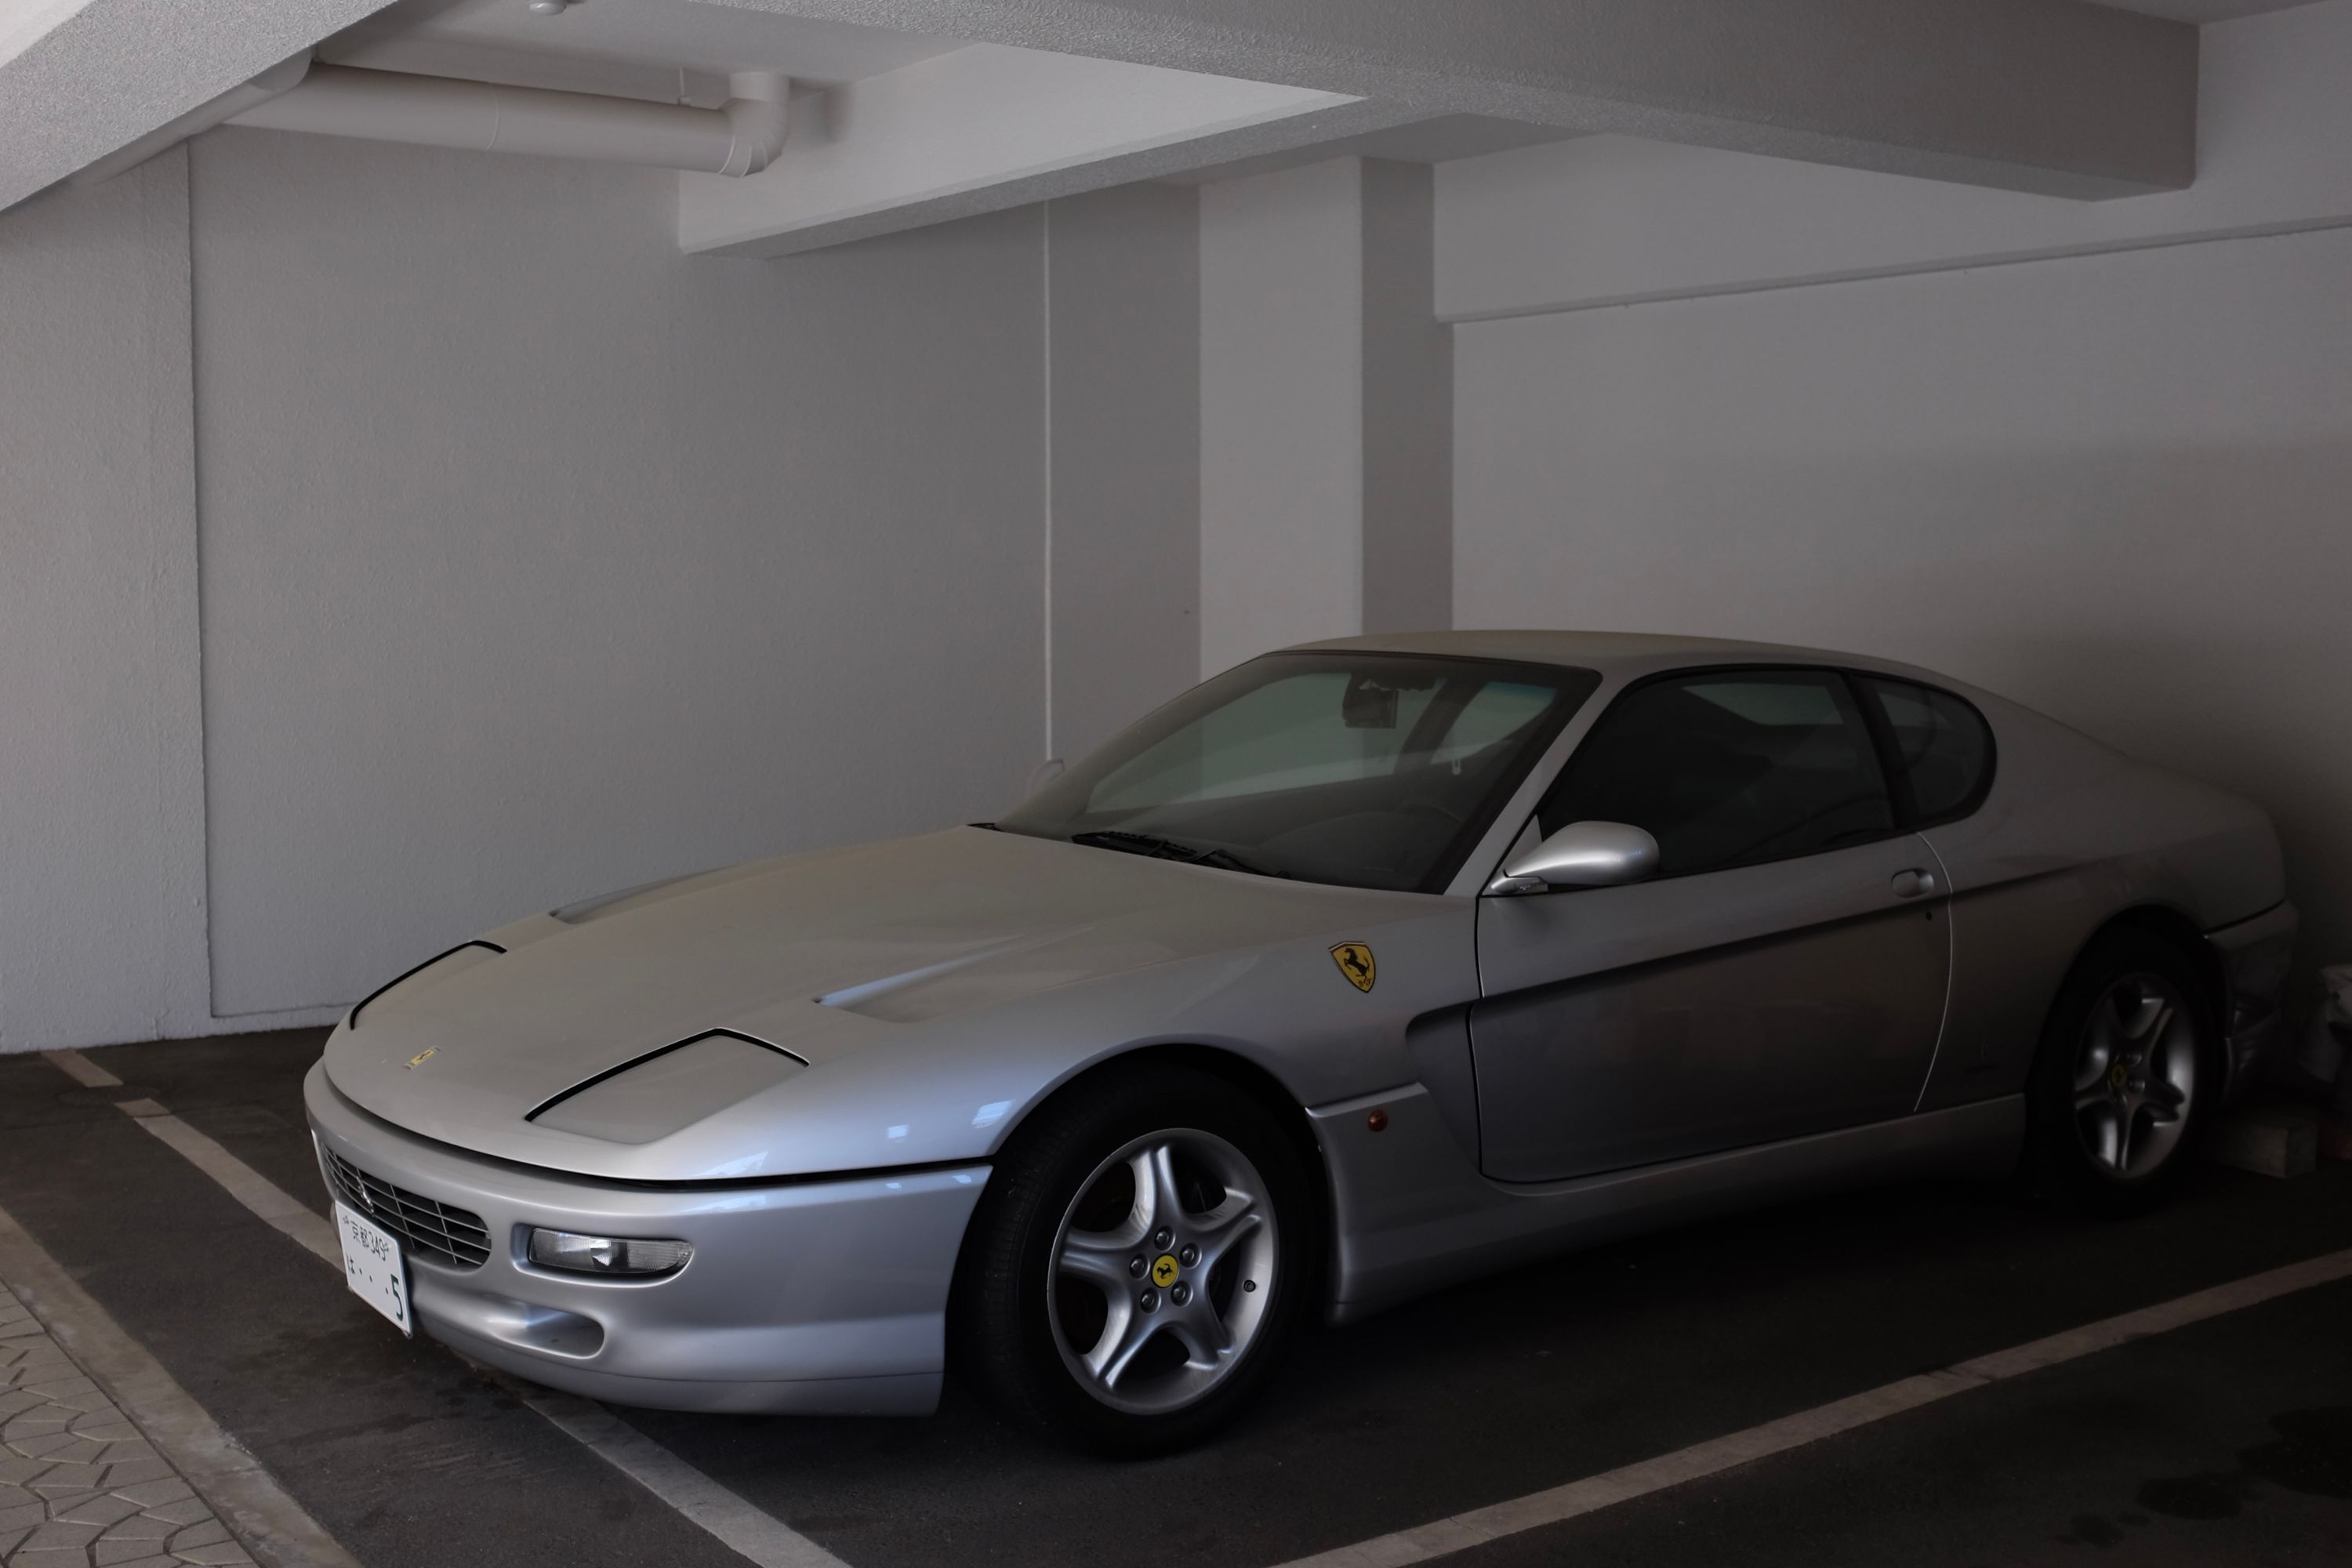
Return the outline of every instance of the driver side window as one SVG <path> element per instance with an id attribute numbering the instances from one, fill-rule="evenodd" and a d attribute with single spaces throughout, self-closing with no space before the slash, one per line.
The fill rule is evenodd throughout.
<path id="1" fill-rule="evenodd" d="M 1660 876 L 1686 875 L 1802 856 L 1887 837 L 1895 830 L 1895 816 L 1872 741 L 1843 678 L 1833 670 L 1717 670 L 1654 681 L 1620 696 L 1583 742 L 1538 812 L 1542 834 L 1579 820 L 1619 821 L 1645 828 L 1660 844 Z"/>

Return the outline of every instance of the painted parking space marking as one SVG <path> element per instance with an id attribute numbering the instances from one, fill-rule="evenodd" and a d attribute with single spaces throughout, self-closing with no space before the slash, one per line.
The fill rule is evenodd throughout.
<path id="1" fill-rule="evenodd" d="M 538 1389 L 484 1367 L 483 1371 L 531 1410 L 740 1556 L 765 1568 L 848 1568 L 838 1558 L 655 1443 L 595 1402 Z M 116 1101 L 116 1107 L 203 1172 L 246 1208 L 297 1242 L 341 1274 L 345 1267 L 331 1222 L 289 1194 L 223 1146 L 150 1099 Z M 119 1077 L 70 1049 L 43 1053 L 46 1058 L 86 1089 L 121 1088 Z"/>
<path id="2" fill-rule="evenodd" d="M 343 1266 L 338 1240 L 331 1222 L 256 1172 L 229 1151 L 151 1099 L 117 1100 L 114 1107 L 194 1165 L 249 1211 L 341 1272 Z M 44 1052 L 45 1058 L 87 1089 L 122 1088 L 121 1079 L 75 1050 Z"/>
<path id="3" fill-rule="evenodd" d="M 1877 1423 L 1942 1400 L 2352 1276 L 2352 1247 L 2284 1266 L 1948 1365 L 1683 1448 L 1517 1498 L 1297 1560 L 1283 1568 L 1363 1568 L 1428 1562 L 1482 1544 L 1591 1514 Z M 595 1403 L 501 1380 L 520 1403 L 645 1487 L 707 1532 L 751 1561 L 793 1568 L 845 1568 L 838 1558 L 774 1520 Z M 129 1101 L 125 1110 L 157 1136 L 174 1123 L 187 1134 L 162 1139 L 265 1218 L 264 1205 L 299 1214 L 331 1246 L 328 1224 L 228 1152 L 151 1101 Z M 84 1058 L 70 1067 L 54 1052 L 50 1058 L 87 1087 L 110 1087 L 120 1081 Z"/>
<path id="4" fill-rule="evenodd" d="M 2247 1277 L 1887 1384 L 1670 1453 L 1556 1487 L 1282 1564 L 1282 1568 L 1400 1568 L 1586 1515 L 1840 1435 L 1958 1394 L 2064 1363 L 2352 1276 L 2352 1249 L 2344 1249 Z"/>
<path id="5" fill-rule="evenodd" d="M 654 1493 L 685 1517 L 751 1561 L 776 1568 L 846 1568 L 836 1556 L 795 1532 L 657 1444 L 594 1401 L 509 1381 L 509 1391 L 539 1415 Z"/>

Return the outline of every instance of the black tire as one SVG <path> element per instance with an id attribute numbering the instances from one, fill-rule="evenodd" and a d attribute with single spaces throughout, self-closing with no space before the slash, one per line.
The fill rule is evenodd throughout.
<path id="1" fill-rule="evenodd" d="M 1020 1127 L 999 1158 L 967 1233 L 950 1306 L 952 1362 L 1005 1415 L 1094 1452 L 1124 1457 L 1163 1453 L 1197 1443 L 1234 1420 L 1265 1389 L 1313 1291 L 1320 1226 L 1307 1162 L 1273 1114 L 1248 1094 L 1212 1073 L 1172 1062 L 1107 1069 L 1062 1091 Z M 1131 1144 L 1170 1132 L 1240 1152 L 1260 1180 L 1270 1223 L 1255 1233 L 1247 1264 L 1219 1263 L 1225 1309 L 1211 1303 L 1210 1268 L 1200 1268 L 1197 1285 L 1174 1278 L 1149 1320 L 1129 1302 L 1138 1330 L 1189 1363 L 1193 1357 L 1172 1335 L 1178 1287 L 1185 1289 L 1187 1312 L 1235 1310 L 1252 1325 L 1229 1361 L 1193 1375 L 1207 1384 L 1171 1409 L 1114 1408 L 1131 1385 L 1100 1388 L 1075 1371 L 1064 1344 L 1087 1331 L 1065 1331 L 1061 1320 L 1087 1309 L 1066 1292 L 1089 1292 L 1108 1318 L 1110 1290 L 1057 1270 L 1056 1246 L 1083 1194 L 1099 1210 L 1108 1181 L 1130 1181 L 1105 1165 Z M 1158 1222 L 1137 1245 L 1169 1259 L 1185 1238 L 1150 1247 Z M 1158 1263 L 1147 1261 L 1145 1277 L 1133 1282 L 1137 1301 L 1151 1285 Z M 1228 1190 L 1188 1173 L 1192 1193 Z M 1247 1280 L 1248 1296 L 1264 1290 L 1263 1304 L 1242 1297 L 1242 1273 L 1271 1275 Z M 1140 1352 L 1129 1372 L 1145 1369 Z"/>
<path id="2" fill-rule="evenodd" d="M 2109 1216 L 2140 1212 L 2162 1199 L 2189 1165 L 2221 1087 L 2218 1037 L 2206 988 L 2191 962 L 2175 944 L 2150 931 L 2124 927 L 2101 934 L 2088 946 L 2062 986 L 2044 1027 L 2028 1087 L 2028 1170 L 2040 1191 L 2070 1207 Z M 2133 1044 L 2127 1018 L 2163 1018 L 2148 1010 L 2160 1004 L 2171 1006 L 2170 1021 L 2132 1026 L 2148 1036 L 2144 1050 L 2114 1049 L 2104 1061 L 2095 1053 L 2094 1031 L 2105 1023 L 2111 1041 Z"/>

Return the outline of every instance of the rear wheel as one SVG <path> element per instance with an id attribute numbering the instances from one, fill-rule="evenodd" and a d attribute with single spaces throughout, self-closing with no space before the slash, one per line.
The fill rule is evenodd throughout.
<path id="1" fill-rule="evenodd" d="M 2185 957 L 2170 943 L 2145 931 L 2119 931 L 2099 937 L 2085 952 L 2062 989 L 2040 1044 L 2030 1096 L 2033 1160 L 2043 1185 L 2059 1195 L 2103 1212 L 2129 1212 L 2157 1200 L 2185 1167 L 2207 1107 L 2218 1089 L 2211 1028 L 2197 976 Z"/>
<path id="2" fill-rule="evenodd" d="M 1039 1112 L 1001 1156 L 968 1237 L 950 1315 L 960 1334 L 959 1361 L 1005 1412 L 1101 1452 L 1160 1453 L 1197 1441 L 1236 1416 L 1271 1375 L 1307 1290 L 1315 1218 L 1302 1156 L 1270 1113 L 1246 1094 L 1207 1072 L 1158 1063 L 1083 1083 Z"/>

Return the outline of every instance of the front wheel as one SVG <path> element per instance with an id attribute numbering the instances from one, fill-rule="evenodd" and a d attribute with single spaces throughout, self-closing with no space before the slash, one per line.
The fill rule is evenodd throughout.
<path id="1" fill-rule="evenodd" d="M 2088 949 L 2062 989 L 2038 1051 L 2030 1098 L 2034 1163 L 2046 1188 L 2099 1212 L 2129 1212 L 2153 1202 L 2184 1168 L 2207 1106 L 2218 1090 L 2210 1031 L 2196 975 L 2175 946 L 2147 933 L 2125 930 L 2101 937 Z"/>
<path id="2" fill-rule="evenodd" d="M 1042 1110 L 1005 1149 L 971 1225 L 951 1307 L 961 1366 L 973 1373 L 1001 1409 L 1101 1452 L 1139 1454 L 1167 1451 L 1199 1440 L 1234 1417 L 1271 1375 L 1308 1289 L 1317 1218 L 1300 1152 L 1272 1115 L 1249 1096 L 1212 1074 L 1156 1063 L 1080 1084 Z"/>

